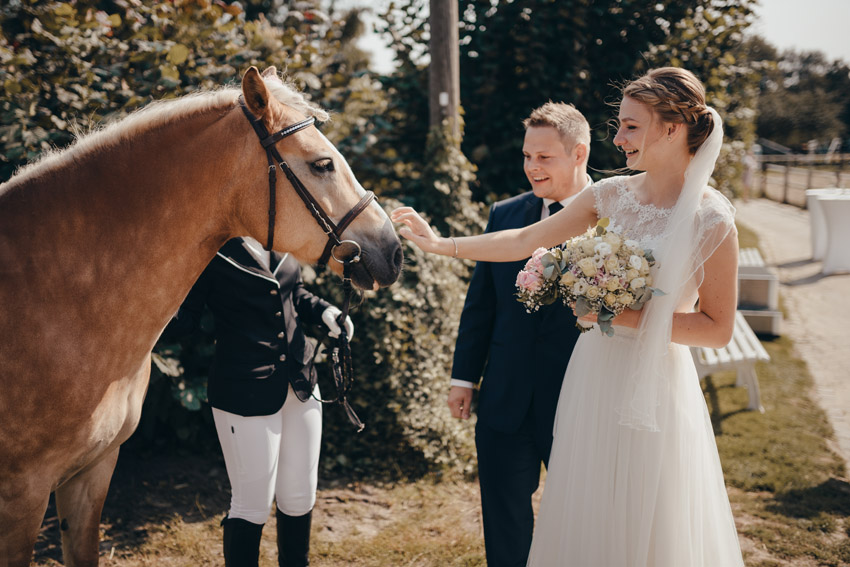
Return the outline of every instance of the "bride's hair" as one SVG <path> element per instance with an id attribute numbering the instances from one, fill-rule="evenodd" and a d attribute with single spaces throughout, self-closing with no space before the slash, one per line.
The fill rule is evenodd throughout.
<path id="1" fill-rule="evenodd" d="M 628 83 L 622 89 L 622 94 L 646 105 L 665 123 L 686 124 L 689 153 L 693 155 L 713 130 L 713 117 L 706 105 L 704 87 L 694 74 L 686 70 L 673 67 L 664 67 L 651 70 L 643 76 Z"/>

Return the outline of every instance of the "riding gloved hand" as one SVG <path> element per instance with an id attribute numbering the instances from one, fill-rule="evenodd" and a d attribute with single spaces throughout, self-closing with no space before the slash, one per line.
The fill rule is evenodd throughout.
<path id="1" fill-rule="evenodd" d="M 333 338 L 337 338 L 341 331 L 337 319 L 342 313 L 340 309 L 335 306 L 330 306 L 323 311 L 321 318 L 325 325 L 328 327 L 329 331 L 328 335 Z M 350 341 L 354 332 L 354 327 L 352 322 L 350 316 L 346 316 L 345 325 L 348 340 Z"/>

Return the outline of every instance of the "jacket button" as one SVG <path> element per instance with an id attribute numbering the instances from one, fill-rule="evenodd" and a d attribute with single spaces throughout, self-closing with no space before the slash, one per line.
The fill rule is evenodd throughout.
<path id="1" fill-rule="evenodd" d="M 285 336 L 284 332 L 279 332 L 276 338 L 283 339 Z"/>
<path id="2" fill-rule="evenodd" d="M 275 317 L 279 318 L 282 317 L 282 312 L 276 312 L 275 315 Z"/>
<path id="3" fill-rule="evenodd" d="M 274 296 L 278 294 L 278 290 L 277 289 L 273 289 L 271 290 L 270 291 L 270 295 Z"/>
<path id="4" fill-rule="evenodd" d="M 280 361 L 284 361 L 286 360 L 286 356 L 285 354 L 281 354 L 279 358 L 280 358 Z"/>

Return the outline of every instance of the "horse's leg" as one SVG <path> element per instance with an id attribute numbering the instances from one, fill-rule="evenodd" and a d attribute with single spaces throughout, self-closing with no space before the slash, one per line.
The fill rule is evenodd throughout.
<path id="1" fill-rule="evenodd" d="M 21 493 L 16 495 L 9 500 L 0 499 L 0 567 L 28 567 L 32 559 L 33 550 L 49 501 L 49 489 L 35 491 L 33 486 L 28 486 L 32 492 L 28 493 L 21 487 Z"/>
<path id="2" fill-rule="evenodd" d="M 63 556 L 66 567 L 97 567 L 99 555 L 99 529 L 102 510 L 120 448 L 116 446 L 96 463 L 67 481 L 55 490 L 55 499 L 61 532 Z"/>

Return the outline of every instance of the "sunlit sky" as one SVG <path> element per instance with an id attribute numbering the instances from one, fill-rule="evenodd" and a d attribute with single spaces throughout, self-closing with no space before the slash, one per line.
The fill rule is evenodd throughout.
<path id="1" fill-rule="evenodd" d="M 763 36 L 771 43 L 780 49 L 793 48 L 799 50 L 817 50 L 825 53 L 828 60 L 840 59 L 850 64 L 850 4 L 850 0 L 761 0 L 756 10 L 758 19 L 750 29 Z"/>
<path id="2" fill-rule="evenodd" d="M 771 43 L 781 50 L 792 48 L 799 50 L 819 50 L 825 53 L 828 60 L 841 59 L 850 64 L 850 0 L 760 0 L 756 10 L 757 18 L 750 30 L 764 37 Z M 373 66 L 376 71 L 387 72 L 392 68 L 391 55 L 380 38 L 371 34 L 360 42 L 361 47 L 373 53 Z M 334 0 L 338 9 L 350 6 L 371 6 L 379 15 L 390 0 Z"/>

